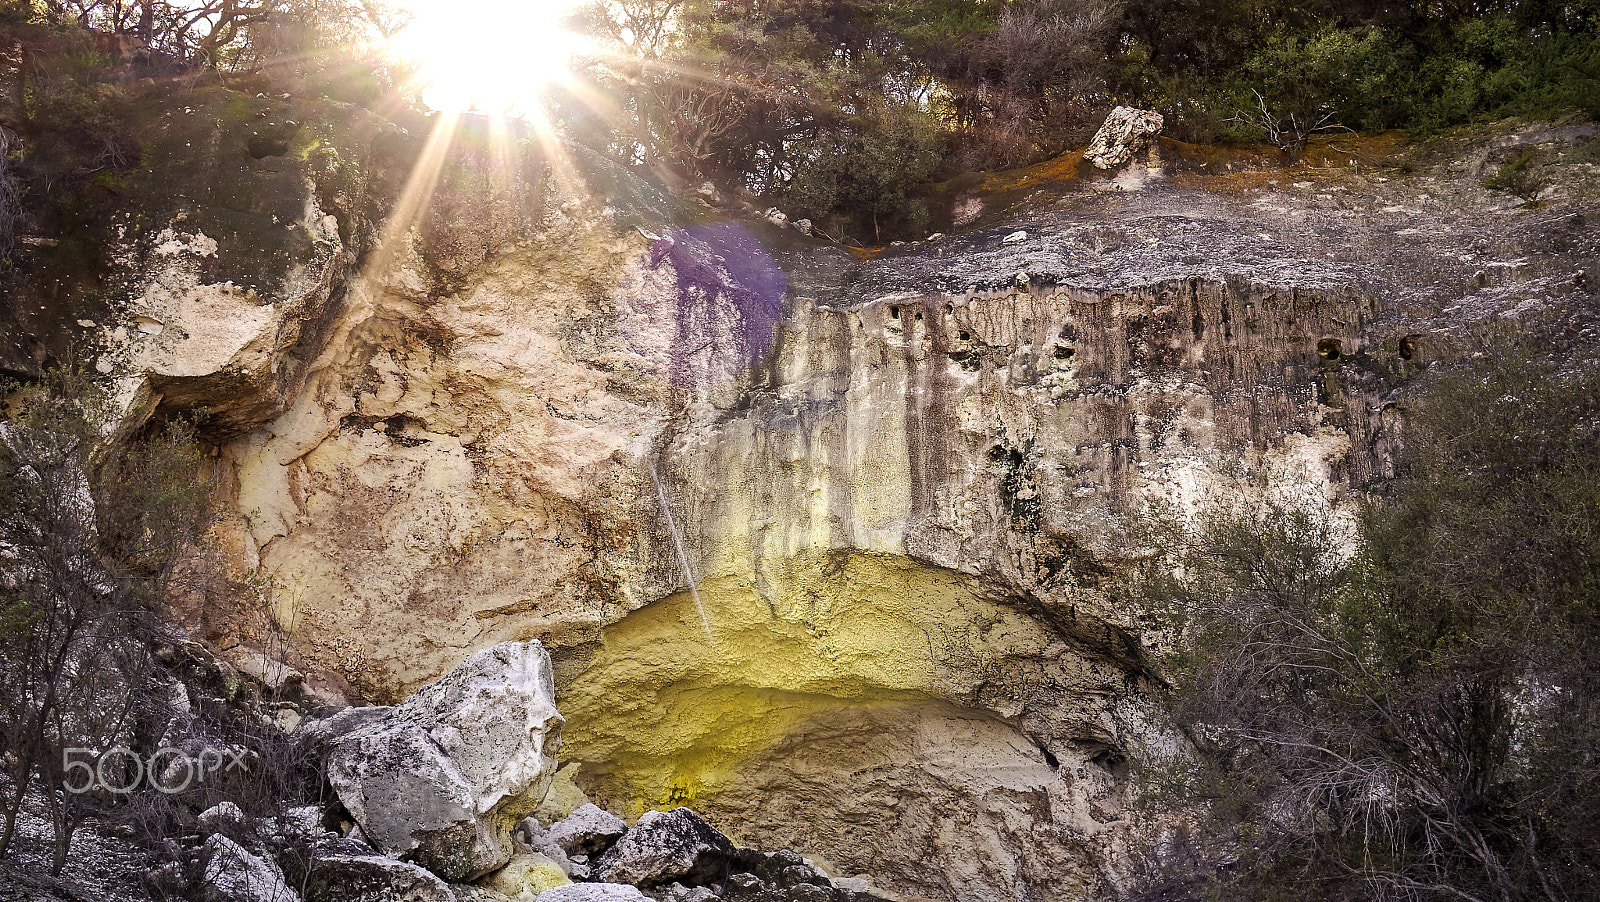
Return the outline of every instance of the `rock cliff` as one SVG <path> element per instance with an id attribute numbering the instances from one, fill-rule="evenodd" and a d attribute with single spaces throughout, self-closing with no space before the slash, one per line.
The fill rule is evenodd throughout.
<path id="1" fill-rule="evenodd" d="M 628 815 L 688 803 L 741 842 L 796 848 L 841 875 L 865 872 L 911 897 L 1039 900 L 1104 896 L 1120 881 L 1127 847 L 1151 828 L 1128 811 L 1128 764 L 1180 748 L 1153 714 L 1144 657 L 1154 625 L 1119 589 L 1128 513 L 1151 501 L 1184 509 L 1265 492 L 1296 492 L 1332 505 L 1384 467 L 1407 376 L 1466 347 L 1490 323 L 1593 337 L 1595 171 L 1579 134 L 1525 132 L 1397 170 L 1393 153 L 1354 141 L 1296 169 L 1240 165 L 1165 141 L 1134 180 L 1058 164 L 953 198 L 953 216 L 973 223 L 958 235 L 872 252 L 844 250 L 753 218 L 717 221 L 573 147 L 556 154 L 465 127 L 453 144 L 374 123 L 364 131 L 295 127 L 310 148 L 281 180 L 219 200 L 223 175 L 110 250 L 127 275 L 105 291 L 103 367 L 123 379 L 132 421 L 163 410 L 209 409 L 230 519 L 218 529 L 240 568 L 272 579 L 274 616 L 302 652 L 297 667 L 336 672 L 374 700 L 392 702 L 484 647 L 537 637 L 550 649 L 577 782 L 595 801 Z M 1477 186 L 1487 167 L 1517 143 L 1543 148 L 1562 190 L 1532 209 Z M 274 217 L 297 242 L 268 264 L 255 259 L 252 231 L 212 224 Z M 193 628 L 225 647 L 241 640 L 225 612 L 187 610 Z M 245 168 L 250 142 L 223 133 L 205 157 Z"/>

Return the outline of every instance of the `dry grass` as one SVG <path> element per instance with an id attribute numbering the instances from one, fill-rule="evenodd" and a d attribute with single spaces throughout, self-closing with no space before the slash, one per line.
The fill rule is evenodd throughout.
<path id="1" fill-rule="evenodd" d="M 1079 176 L 1079 166 L 1083 159 L 1085 150 L 1080 149 L 1065 153 L 1046 161 L 1031 166 L 987 174 L 980 187 L 981 192 L 996 193 L 1029 189 L 1048 184 L 1060 184 L 1076 180 Z"/>

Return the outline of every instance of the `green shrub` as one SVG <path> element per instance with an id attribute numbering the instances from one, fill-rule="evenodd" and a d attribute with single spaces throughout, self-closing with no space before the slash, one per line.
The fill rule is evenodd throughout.
<path id="1" fill-rule="evenodd" d="M 913 196 L 916 189 L 933 177 L 939 165 L 938 138 L 930 122 L 916 111 L 888 108 L 875 118 L 854 121 L 855 129 L 827 132 L 805 148 L 795 176 L 782 196 L 791 216 L 823 221 L 832 220 L 872 235 L 874 241 L 899 235 L 918 237 L 926 234 L 929 216 L 926 204 Z"/>
<path id="2" fill-rule="evenodd" d="M 1523 152 L 1510 161 L 1500 166 L 1495 174 L 1482 183 L 1485 188 L 1509 192 L 1530 201 L 1536 198 L 1544 186 L 1544 182 L 1535 175 L 1532 166 L 1538 157 L 1532 149 Z"/>
<path id="3" fill-rule="evenodd" d="M 1174 714 L 1194 742 L 1193 768 L 1164 776 L 1167 802 L 1182 809 L 1190 829 L 1183 854 L 1151 867 L 1139 898 L 1391 898 L 1595 898 L 1600 846 L 1600 772 L 1592 757 L 1600 732 L 1600 408 L 1600 372 L 1595 361 L 1533 357 L 1514 348 L 1490 348 L 1482 364 L 1434 378 L 1415 413 L 1395 480 L 1376 486 L 1352 536 L 1316 506 L 1274 503 L 1216 511 L 1169 548 L 1166 573 L 1144 581 L 1146 596 L 1167 605 L 1188 643 L 1165 661 Z"/>

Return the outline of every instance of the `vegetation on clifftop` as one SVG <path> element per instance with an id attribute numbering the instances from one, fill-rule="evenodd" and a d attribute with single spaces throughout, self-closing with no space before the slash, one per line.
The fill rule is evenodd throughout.
<path id="1" fill-rule="evenodd" d="M 930 223 L 920 196 L 929 185 L 959 174 L 1032 163 L 1083 144 L 1113 104 L 1155 108 L 1166 116 L 1168 135 L 1190 142 L 1269 140 L 1291 155 L 1316 131 L 1329 129 L 1434 131 L 1515 114 L 1549 118 L 1600 116 L 1600 6 L 1595 0 L 1385 4 L 1252 0 L 590 0 L 577 4 L 565 24 L 590 42 L 573 63 L 571 79 L 545 86 L 554 127 L 616 159 L 690 187 L 706 180 L 778 205 L 842 237 L 920 236 Z M 10 0 L 0 7 L 0 25 L 90 30 L 104 38 L 84 57 L 129 55 L 161 78 L 207 70 L 272 75 L 282 85 L 328 92 L 378 107 L 410 92 L 407 64 L 379 53 L 385 38 L 405 28 L 404 4 L 326 0 L 271 0 L 222 4 L 233 16 L 202 15 L 217 2 L 107 4 L 88 0 Z M 50 101 L 79 142 L 98 142 L 97 160 L 114 168 L 136 151 L 116 138 L 125 108 L 84 82 L 80 92 Z M 27 83 L 34 54 L 7 63 L 10 93 L 24 103 L 49 85 Z"/>

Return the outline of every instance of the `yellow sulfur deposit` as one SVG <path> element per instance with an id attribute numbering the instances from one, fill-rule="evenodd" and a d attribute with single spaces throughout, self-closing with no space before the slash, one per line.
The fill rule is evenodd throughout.
<path id="1" fill-rule="evenodd" d="M 742 765 L 812 719 L 849 709 L 900 707 L 939 698 L 958 700 L 978 690 L 973 659 L 1038 655 L 1047 641 L 1035 624 L 975 596 L 966 577 L 896 556 L 818 552 L 764 568 L 771 590 L 758 593 L 747 576 L 725 575 L 711 578 L 698 588 L 711 634 L 708 639 L 689 593 L 679 593 L 636 612 L 604 632 L 603 647 L 563 690 L 560 703 L 568 721 L 563 758 L 584 763 L 580 781 L 593 797 L 635 816 L 646 810 L 694 802 L 736 782 Z"/>

